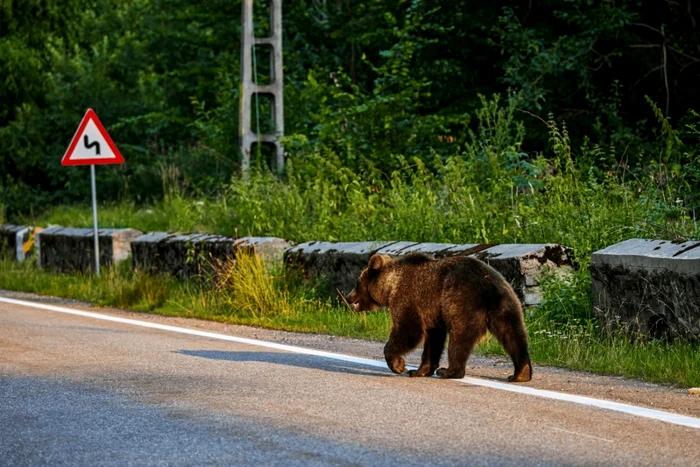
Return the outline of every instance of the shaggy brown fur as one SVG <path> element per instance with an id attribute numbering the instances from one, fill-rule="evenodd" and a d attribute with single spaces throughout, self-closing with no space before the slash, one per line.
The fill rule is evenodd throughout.
<path id="1" fill-rule="evenodd" d="M 521 304 L 509 283 L 495 269 L 472 257 L 457 256 L 434 260 L 423 254 L 410 254 L 396 261 L 385 255 L 374 254 L 370 259 L 369 267 L 362 272 L 354 289 L 347 298 L 355 311 L 365 311 L 388 307 L 393 321 L 390 337 L 384 349 L 385 358 L 390 369 L 396 373 L 406 372 L 403 356 L 424 341 L 424 348 L 420 368 L 408 372 L 409 376 L 431 376 L 438 367 L 448 332 L 450 336 L 448 350 L 448 368 L 439 368 L 436 373 L 442 378 L 464 378 L 467 360 L 475 345 L 488 329 L 498 340 L 512 359 L 516 371 L 507 381 L 523 382 L 531 380 L 532 370 L 528 350 L 528 341 Z"/>

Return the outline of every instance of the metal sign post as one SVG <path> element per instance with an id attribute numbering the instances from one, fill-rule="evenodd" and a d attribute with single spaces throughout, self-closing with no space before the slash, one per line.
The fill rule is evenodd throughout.
<path id="1" fill-rule="evenodd" d="M 95 265 L 95 273 L 99 278 L 100 272 L 99 247 L 97 213 L 96 192 L 95 165 L 91 163 L 90 168 L 91 180 L 92 202 L 93 223 L 94 239 Z"/>
<path id="2" fill-rule="evenodd" d="M 121 164 L 125 161 L 118 149 L 92 109 L 88 109 L 79 126 L 61 162 L 63 166 L 90 165 L 92 204 L 94 240 L 95 274 L 100 276 L 99 244 L 97 214 L 95 164 Z"/>

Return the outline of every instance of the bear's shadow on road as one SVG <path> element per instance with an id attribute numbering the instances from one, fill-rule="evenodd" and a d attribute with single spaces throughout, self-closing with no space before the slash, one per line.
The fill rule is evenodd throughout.
<path id="1" fill-rule="evenodd" d="M 379 369 L 366 367 L 362 365 L 316 357 L 311 355 L 273 352 L 231 351 L 199 350 L 179 350 L 174 353 L 184 355 L 215 360 L 235 362 L 256 362 L 283 365 L 349 374 L 378 377 L 394 377 L 388 370 L 384 371 Z"/>

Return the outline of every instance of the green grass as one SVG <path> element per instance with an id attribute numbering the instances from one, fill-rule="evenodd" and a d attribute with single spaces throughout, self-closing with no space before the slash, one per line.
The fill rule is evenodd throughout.
<path id="1" fill-rule="evenodd" d="M 674 198 L 655 189 L 612 179 L 601 182 L 592 179 L 581 181 L 565 174 L 543 178 L 525 186 L 516 185 L 517 173 L 503 173 L 500 180 L 485 182 L 478 180 L 464 163 L 454 158 L 436 174 L 413 168 L 392 175 L 390 180 L 346 173 L 341 169 L 329 179 L 307 177 L 282 180 L 264 172 L 251 174 L 248 180 L 234 179 L 225 191 L 214 196 L 172 195 L 153 205 L 140 206 L 128 201 L 109 203 L 98 206 L 99 227 L 129 227 L 144 231 L 172 231 L 214 233 L 238 237 L 249 235 L 276 236 L 298 242 L 313 240 L 340 241 L 396 240 L 455 243 L 561 243 L 572 247 L 578 259 L 585 263 L 594 251 L 633 237 L 673 239 L 698 237 L 698 227 L 691 211 L 675 205 L 664 204 L 663 197 Z M 90 204 L 80 206 L 58 206 L 38 217 L 22 219 L 23 223 L 42 226 L 52 224 L 76 227 L 92 227 Z"/>
<path id="2" fill-rule="evenodd" d="M 126 263 L 115 269 L 109 269 L 99 278 L 92 275 L 50 273 L 39 269 L 30 261 L 21 265 L 6 261 L 0 262 L 0 288 L 77 299 L 105 306 L 114 306 L 138 311 L 300 332 L 329 334 L 381 341 L 387 338 L 391 325 L 390 316 L 384 311 L 366 314 L 353 313 L 330 300 L 319 299 L 313 287 L 275 271 L 269 272 L 257 257 L 242 257 L 234 264 L 221 269 L 216 277 L 182 283 L 170 278 L 134 274 Z M 700 346 L 686 343 L 668 343 L 637 340 L 632 342 L 622 336 L 602 336 L 596 327 L 594 320 L 577 318 L 581 312 L 574 309 L 581 302 L 574 297 L 582 290 L 583 281 L 573 283 L 569 292 L 550 281 L 549 301 L 541 307 L 527 311 L 526 317 L 531 343 L 531 353 L 534 363 L 622 376 L 686 387 L 700 386 Z M 498 343 L 492 338 L 486 338 L 476 350 L 477 354 L 504 355 Z M 558 297 L 551 294 L 551 289 L 564 290 Z"/>
<path id="3" fill-rule="evenodd" d="M 0 260 L 0 289 L 28 292 L 90 302 L 99 306 L 117 307 L 142 312 L 149 312 L 162 315 L 204 319 L 221 322 L 300 332 L 326 334 L 380 340 L 388 335 L 391 324 L 388 313 L 364 314 L 352 313 L 328 300 L 313 298 L 307 289 L 297 287 L 291 292 L 273 276 L 267 273 L 261 263 L 253 265 L 240 260 L 238 269 L 230 275 L 244 277 L 247 282 L 240 284 L 218 278 L 180 282 L 170 277 L 135 274 L 125 261 L 116 268 L 105 269 L 99 278 L 89 274 L 71 273 L 63 274 L 48 272 L 38 268 L 30 261 L 19 264 L 11 261 Z M 246 273 L 254 269 L 265 274 L 249 277 Z"/>

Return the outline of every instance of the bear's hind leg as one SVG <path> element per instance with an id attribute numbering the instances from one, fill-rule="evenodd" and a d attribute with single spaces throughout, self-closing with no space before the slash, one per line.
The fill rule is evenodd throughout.
<path id="1" fill-rule="evenodd" d="M 528 346 L 528 339 L 519 302 L 518 304 L 506 302 L 500 310 L 492 315 L 488 323 L 488 329 L 501 344 L 504 348 L 511 358 L 514 365 L 514 374 L 508 378 L 508 382 L 526 382 L 531 380 L 532 376 L 532 368 L 529 355 Z"/>
<path id="2" fill-rule="evenodd" d="M 412 377 L 421 377 L 432 376 L 439 365 L 444 348 L 446 337 L 446 330 L 441 328 L 435 328 L 428 330 L 425 340 L 424 348 L 421 360 L 421 366 L 416 370 L 409 370 L 408 375 Z"/>
<path id="3" fill-rule="evenodd" d="M 480 314 L 468 323 L 462 323 L 458 326 L 453 326 L 449 333 L 450 337 L 448 348 L 448 368 L 441 368 L 437 370 L 437 375 L 441 378 L 463 378 L 465 375 L 466 363 L 470 354 L 477 343 L 486 332 L 485 320 Z"/>

